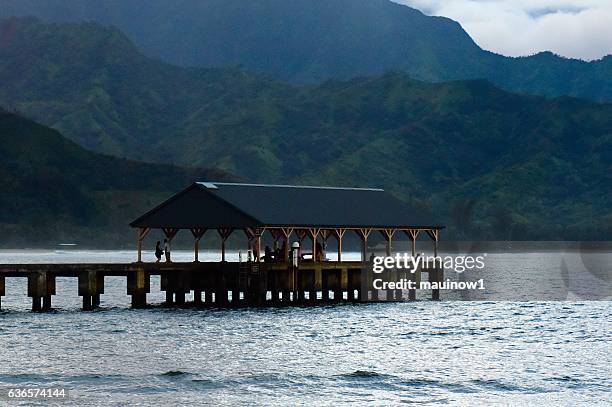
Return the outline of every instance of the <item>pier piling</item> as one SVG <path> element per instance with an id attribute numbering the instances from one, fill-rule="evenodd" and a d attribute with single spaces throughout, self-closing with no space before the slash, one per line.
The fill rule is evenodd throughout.
<path id="1" fill-rule="evenodd" d="M 83 306 L 83 310 L 92 310 L 100 306 L 100 295 L 104 293 L 104 275 L 94 270 L 87 270 L 79 273 L 78 278 L 78 293 L 82 298 Z"/>
<path id="2" fill-rule="evenodd" d="M 28 296 L 32 298 L 32 311 L 49 311 L 51 308 L 51 296 L 55 294 L 55 277 L 50 275 L 46 272 L 35 272 L 28 275 Z"/>
<path id="3" fill-rule="evenodd" d="M 5 278 L 4 276 L 0 276 L 0 311 L 1 309 L 2 297 L 5 296 Z"/>
<path id="4" fill-rule="evenodd" d="M 133 308 L 147 307 L 147 295 L 150 291 L 150 277 L 158 274 L 161 278 L 161 291 L 166 291 L 166 305 L 220 307 L 308 305 L 343 302 L 365 302 L 378 299 L 378 291 L 372 288 L 372 273 L 368 271 L 369 264 L 360 262 L 302 262 L 297 271 L 285 263 L 234 263 L 230 262 L 164 263 L 90 264 L 10 264 L 0 265 L 0 300 L 5 294 L 5 279 L 15 277 L 28 278 L 28 295 L 32 300 L 32 311 L 46 311 L 51 309 L 57 278 L 78 278 L 78 295 L 82 297 L 84 311 L 100 307 L 100 298 L 104 291 L 104 277 L 109 276 L 126 278 L 128 294 Z M 418 288 L 421 278 L 421 272 L 427 273 L 430 282 L 441 282 L 443 277 L 442 266 L 425 265 L 414 273 L 405 270 L 406 277 L 415 282 Z M 405 292 L 394 291 L 391 301 L 399 301 L 403 299 Z M 186 305 L 186 295 L 189 291 L 194 293 L 193 303 Z M 432 300 L 440 299 L 440 290 L 432 290 Z M 414 290 L 410 290 L 409 298 L 414 300 Z M 380 300 L 389 299 L 388 294 L 382 294 Z M 399 271 L 396 279 L 404 276 Z M 384 275 L 383 280 L 392 277 Z"/>
<path id="5" fill-rule="evenodd" d="M 150 291 L 150 277 L 143 268 L 139 268 L 136 270 L 128 273 L 127 278 L 127 294 L 131 296 L 131 304 L 132 308 L 142 308 L 146 307 L 146 296 Z"/>
<path id="6" fill-rule="evenodd" d="M 433 283 L 435 282 L 440 284 L 443 280 L 443 271 L 440 267 L 436 267 L 429 269 L 428 272 L 429 278 L 429 282 Z M 440 290 L 441 289 L 437 288 L 436 289 L 432 289 L 432 300 L 440 300 Z"/>

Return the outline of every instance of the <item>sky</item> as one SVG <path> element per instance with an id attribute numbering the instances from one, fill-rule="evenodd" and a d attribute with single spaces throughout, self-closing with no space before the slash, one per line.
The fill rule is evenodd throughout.
<path id="1" fill-rule="evenodd" d="M 459 22 L 472 38 L 484 49 L 510 56 L 522 56 L 544 51 L 551 51 L 562 56 L 588 60 L 598 59 L 612 53 L 612 0 L 393 0 L 420 10 L 426 14 L 448 17 Z"/>

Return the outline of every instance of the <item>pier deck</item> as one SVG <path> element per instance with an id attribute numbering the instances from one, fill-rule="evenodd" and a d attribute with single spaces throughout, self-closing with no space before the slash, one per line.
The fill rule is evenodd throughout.
<path id="1" fill-rule="evenodd" d="M 88 310 L 99 307 L 100 297 L 104 292 L 104 278 L 108 276 L 126 277 L 127 294 L 131 296 L 132 308 L 146 307 L 146 296 L 150 291 L 150 275 L 161 275 L 160 290 L 166 293 L 166 306 L 184 306 L 186 293 L 194 292 L 194 306 L 234 307 L 303 304 L 315 304 L 325 302 L 334 302 L 398 301 L 415 298 L 414 289 L 407 292 L 396 290 L 377 291 L 372 289 L 372 274 L 370 264 L 360 262 L 303 262 L 296 268 L 284 263 L 244 262 L 136 263 L 78 264 L 0 264 L 0 302 L 5 293 L 5 278 L 28 278 L 28 296 L 32 298 L 32 311 L 50 311 L 52 295 L 56 295 L 55 282 L 57 277 L 78 278 L 78 295 L 83 298 L 83 309 Z M 414 280 L 419 284 L 423 272 L 429 273 L 429 281 L 442 281 L 442 270 L 433 268 L 422 268 L 415 273 L 392 271 L 394 281 L 403 278 Z M 439 299 L 439 292 L 432 292 L 432 298 Z"/>

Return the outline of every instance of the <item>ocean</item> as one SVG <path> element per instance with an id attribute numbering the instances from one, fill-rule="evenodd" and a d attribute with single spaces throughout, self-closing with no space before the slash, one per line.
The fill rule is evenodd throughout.
<path id="1" fill-rule="evenodd" d="M 417 302 L 351 304 L 255 309 L 167 309 L 160 306 L 165 296 L 159 289 L 159 278 L 152 278 L 149 310 L 131 310 L 123 278 L 107 278 L 100 310 L 81 312 L 76 280 L 58 278 L 53 313 L 30 313 L 26 279 L 7 278 L 0 319 L 0 405 L 19 405 L 1 394 L 12 388 L 68 388 L 69 398 L 60 405 L 263 405 L 336 404 L 375 405 L 415 404 L 420 405 L 609 405 L 612 401 L 612 327 L 610 275 L 612 252 L 527 252 L 523 253 L 488 253 L 486 268 L 473 278 L 483 278 L 488 288 L 482 293 L 441 292 L 442 302 L 429 301 L 423 294 Z M 0 251 L 0 262 L 132 262 L 134 252 L 50 251 Z M 191 252 L 174 252 L 175 260 L 191 260 Z M 21 404 L 31 406 L 34 400 L 23 400 Z"/>

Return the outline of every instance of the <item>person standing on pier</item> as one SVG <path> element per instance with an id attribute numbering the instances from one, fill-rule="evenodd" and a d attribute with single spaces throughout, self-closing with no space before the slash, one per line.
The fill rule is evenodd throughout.
<path id="1" fill-rule="evenodd" d="M 273 257 L 271 248 L 267 245 L 266 245 L 264 253 L 264 262 L 269 263 L 271 263 Z"/>
<path id="2" fill-rule="evenodd" d="M 160 241 L 157 241 L 155 249 L 155 253 L 156 259 L 157 257 L 156 263 L 159 263 L 161 260 L 162 254 L 164 253 L 161 247 L 161 245 Z"/>
<path id="3" fill-rule="evenodd" d="M 171 262 L 170 244 L 168 240 L 169 239 L 164 239 L 164 247 L 165 261 L 167 262 Z"/>

